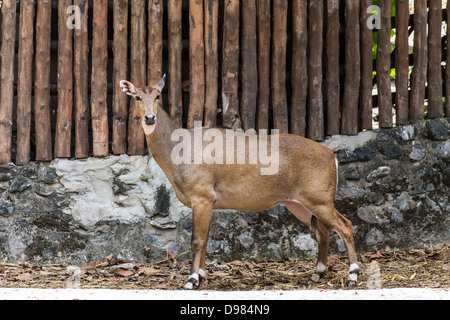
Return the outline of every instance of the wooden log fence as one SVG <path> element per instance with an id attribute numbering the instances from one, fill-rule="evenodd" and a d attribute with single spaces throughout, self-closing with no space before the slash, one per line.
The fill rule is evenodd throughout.
<path id="1" fill-rule="evenodd" d="M 147 153 L 139 112 L 134 101 L 122 93 L 118 84 L 121 79 L 129 79 L 138 87 L 154 85 L 164 72 L 168 75 L 161 102 L 174 120 L 185 127 L 192 127 L 195 121 L 202 121 L 206 127 L 221 126 L 236 129 L 279 129 L 281 133 L 292 133 L 318 140 L 337 134 L 354 135 L 361 131 L 419 122 L 427 118 L 450 117 L 450 68 L 445 68 L 450 56 L 447 52 L 450 27 L 444 35 L 450 3 L 443 9 L 441 1 L 415 0 L 411 9 L 407 0 L 395 0 L 395 11 L 391 11 L 391 0 L 380 0 L 377 7 L 369 0 L 307 0 L 165 0 L 37 0 L 1 1 L 0 35 L 0 164 L 12 162 L 21 165 L 33 161 L 50 161 L 56 158 L 73 158 L 102 157 L 112 154 L 142 155 Z M 377 51 L 373 56 L 373 32 L 377 32 Z M 391 35 L 393 28 L 396 34 L 394 44 Z"/>

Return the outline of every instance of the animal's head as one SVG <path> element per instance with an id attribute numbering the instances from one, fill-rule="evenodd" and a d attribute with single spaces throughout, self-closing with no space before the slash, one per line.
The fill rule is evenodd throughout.
<path id="1" fill-rule="evenodd" d="M 123 92 L 133 97 L 137 102 L 138 107 L 140 113 L 142 117 L 143 125 L 151 127 L 146 132 L 152 133 L 157 122 L 157 116 L 159 100 L 161 97 L 161 93 L 165 85 L 166 74 L 164 74 L 157 84 L 149 87 L 141 88 L 136 88 L 131 82 L 124 80 L 120 80 L 120 86 Z"/>

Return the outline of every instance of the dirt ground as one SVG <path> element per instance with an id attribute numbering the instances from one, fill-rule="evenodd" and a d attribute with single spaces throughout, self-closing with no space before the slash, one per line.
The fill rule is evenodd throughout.
<path id="1" fill-rule="evenodd" d="M 189 273 L 190 261 L 172 258 L 153 264 L 132 263 L 115 260 L 111 254 L 102 260 L 88 263 L 81 267 L 57 265 L 33 265 L 26 264 L 16 265 L 0 262 L 0 287 L 5 288 L 87 288 L 132 289 L 152 289 L 175 290 L 182 288 Z M 343 289 L 347 279 L 348 269 L 346 257 L 333 255 L 329 259 L 327 274 L 318 284 L 309 285 L 308 280 L 315 271 L 315 260 L 293 261 L 240 261 L 224 262 L 210 261 L 207 265 L 207 280 L 202 284 L 201 289 L 216 291 L 290 290 L 309 289 Z M 359 255 L 362 273 L 358 279 L 357 289 L 378 288 L 450 288 L 450 243 L 440 246 L 423 249 L 405 250 L 387 248 L 365 253 Z"/>

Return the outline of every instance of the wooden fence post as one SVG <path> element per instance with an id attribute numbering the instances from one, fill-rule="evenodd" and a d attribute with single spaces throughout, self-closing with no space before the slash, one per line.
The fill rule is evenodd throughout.
<path id="1" fill-rule="evenodd" d="M 93 5 L 93 34 L 92 57 L 91 104 L 91 111 L 93 138 L 93 156 L 107 156 L 109 147 L 108 139 L 109 135 L 108 129 L 107 106 L 107 69 L 108 53 L 107 49 L 108 35 L 107 29 L 108 13 L 108 0 L 94 0 Z"/>
<path id="2" fill-rule="evenodd" d="M 326 42 L 326 79 L 327 123 L 327 134 L 332 135 L 339 134 L 340 128 L 340 95 L 339 62 L 339 51 L 340 46 L 339 41 L 339 30 L 340 26 L 339 19 L 339 0 L 327 0 L 327 19 Z"/>
<path id="3" fill-rule="evenodd" d="M 396 125 L 408 124 L 409 102 L 408 82 L 409 74 L 409 46 L 408 41 L 409 5 L 408 0 L 396 0 L 396 67 L 396 77 L 395 81 L 396 87 Z"/>
<path id="4" fill-rule="evenodd" d="M 72 117 L 73 95 L 73 84 L 72 63 L 73 59 L 72 42 L 73 29 L 68 27 L 67 22 L 69 15 L 67 12 L 68 7 L 72 5 L 72 0 L 60 0 L 58 3 L 58 81 L 57 85 L 58 91 L 58 103 L 57 118 L 55 138 L 55 157 L 60 158 L 71 158 L 71 139 Z"/>
<path id="5" fill-rule="evenodd" d="M 241 78 L 242 95 L 241 100 L 241 113 L 243 128 L 244 130 L 255 129 L 256 121 L 256 108 L 258 89 L 257 48 L 256 21 L 256 0 L 246 0 L 242 2 L 242 44 L 241 57 L 242 61 Z"/>
<path id="6" fill-rule="evenodd" d="M 360 100 L 361 117 L 360 115 L 361 125 L 361 129 L 372 129 L 372 109 L 373 105 L 372 100 L 372 96 L 373 82 L 372 78 L 373 68 L 373 58 L 372 54 L 373 40 L 372 35 L 373 31 L 372 26 L 369 27 L 367 23 L 372 16 L 372 12 L 367 12 L 369 7 L 372 5 L 372 0 L 361 0 L 360 20 L 361 34 L 361 77 Z"/>
<path id="7" fill-rule="evenodd" d="M 204 18 L 203 13 L 203 1 L 195 0 L 189 0 L 189 16 L 190 38 L 189 55 L 190 67 L 189 98 L 190 96 L 187 127 L 192 129 L 195 121 L 202 121 L 205 98 L 204 58 L 205 54 L 204 49 L 204 35 L 203 22 Z"/>
<path id="8" fill-rule="evenodd" d="M 204 125 L 207 127 L 212 127 L 216 125 L 218 94 L 218 26 L 219 4 L 219 0 L 205 0 L 204 3 L 205 15 L 204 28 L 205 50 L 205 106 Z"/>
<path id="9" fill-rule="evenodd" d="M 279 130 L 280 133 L 288 133 L 289 129 L 288 120 L 287 99 L 286 92 L 286 59 L 287 37 L 287 16 L 288 4 L 287 0 L 274 0 L 273 5 L 273 26 L 272 49 L 272 98 L 273 114 L 274 128 Z"/>
<path id="10" fill-rule="evenodd" d="M 391 91 L 390 68 L 390 50 L 391 46 L 390 42 L 391 28 L 391 0 L 379 0 L 380 12 L 380 25 L 381 29 L 378 30 L 377 64 L 377 78 L 379 117 L 379 126 L 382 128 L 391 128 L 393 124 L 392 113 L 392 98 Z"/>
<path id="11" fill-rule="evenodd" d="M 74 93 L 75 115 L 74 123 L 75 127 L 75 158 L 84 158 L 88 157 L 89 151 L 89 107 L 88 84 L 89 79 L 88 68 L 88 57 L 89 53 L 88 34 L 88 0 L 75 0 L 74 4 L 79 6 L 81 15 L 80 20 L 80 29 L 74 29 Z"/>
<path id="12" fill-rule="evenodd" d="M 269 120 L 268 113 L 269 115 L 270 92 L 270 61 L 271 39 L 271 0 L 257 0 L 258 32 L 258 102 L 257 106 L 258 110 L 257 119 L 257 130 L 268 129 L 269 125 Z M 298 1 L 302 3 L 304 1 Z"/>
<path id="13" fill-rule="evenodd" d="M 50 102 L 50 56 L 51 52 L 50 48 L 51 44 L 51 1 L 39 1 L 37 4 L 36 30 L 35 77 L 35 100 L 34 104 L 35 116 L 36 161 L 51 161 L 53 156 L 52 145 Z"/>
<path id="14" fill-rule="evenodd" d="M 178 124 L 182 124 L 183 107 L 182 92 L 181 83 L 182 85 L 182 52 L 183 48 L 182 41 L 182 0 L 168 0 L 168 33 L 169 49 L 168 68 L 169 72 L 168 77 L 169 99 L 169 106 L 170 114 Z"/>
<path id="15" fill-rule="evenodd" d="M 358 132 L 358 112 L 359 92 L 361 75 L 360 66 L 360 30 L 359 21 L 360 5 L 359 1 L 349 0 L 345 0 L 345 19 L 346 23 L 345 28 L 345 69 L 346 73 L 344 86 L 344 90 L 342 114 L 342 119 L 341 134 L 356 135 Z"/>
<path id="16" fill-rule="evenodd" d="M 16 0 L 4 0 L 1 8 L 2 14 L 2 30 L 8 30 L 8 32 L 2 32 L 1 37 L 2 41 L 1 50 L 1 83 L 2 85 L 0 95 L 0 151 L 0 165 L 11 162 L 12 125 L 12 118 L 14 95 L 14 66 L 15 46 L 16 24 Z"/>
<path id="17" fill-rule="evenodd" d="M 423 120 L 424 112 L 425 85 L 426 79 L 428 54 L 427 47 L 427 0 L 415 0 L 414 5 L 414 46 L 413 51 L 414 59 L 414 63 L 412 75 L 412 85 L 410 105 L 410 121 L 413 123 Z"/>
<path id="18" fill-rule="evenodd" d="M 239 112 L 238 87 L 239 67 L 239 0 L 225 1 L 224 10 L 223 43 L 222 79 L 222 99 L 223 121 L 223 126 L 230 128 L 241 128 L 241 124 Z"/>
<path id="19" fill-rule="evenodd" d="M 145 22 L 145 0 L 132 0 L 131 5 L 131 82 L 139 88 L 146 86 L 146 65 L 147 61 L 146 54 L 146 30 L 147 28 Z M 137 103 L 134 99 L 131 99 L 131 104 L 129 113 L 128 136 L 128 155 L 142 155 L 144 152 L 144 146 L 145 138 Z"/>
<path id="20" fill-rule="evenodd" d="M 447 54 L 447 64 L 445 77 L 446 81 L 445 80 L 446 85 L 445 92 L 445 115 L 446 117 L 450 117 L 450 55 L 448 52 Z M 447 4 L 447 25 L 449 25 L 450 21 L 450 1 L 448 1 Z M 448 26 L 447 28 L 447 43 L 449 43 L 450 35 L 450 29 Z"/>
<path id="21" fill-rule="evenodd" d="M 162 67 L 163 51 L 163 2 L 160 0 L 153 0 L 148 2 L 148 29 L 149 33 L 148 40 L 148 67 L 147 84 L 151 86 L 156 85 L 163 75 Z"/>
<path id="22" fill-rule="evenodd" d="M 33 50 L 34 20 L 35 9 L 33 0 L 22 0 L 20 4 L 19 42 L 18 73 L 18 95 L 17 118 L 17 144 L 16 165 L 24 165 L 29 163 L 30 159 L 31 118 L 32 73 L 33 59 Z"/>
<path id="23" fill-rule="evenodd" d="M 315 140 L 324 140 L 324 123 L 323 106 L 322 83 L 322 62 L 323 40 L 323 1 L 317 0 L 312 0 L 309 2 L 308 23 L 308 34 L 309 32 L 308 43 L 309 52 L 308 59 L 308 135 L 309 138 Z"/>
<path id="24" fill-rule="evenodd" d="M 128 0 L 114 0 L 113 17 L 114 25 L 113 48 L 113 125 L 112 150 L 114 154 L 124 154 L 127 150 L 127 137 L 128 101 L 127 95 L 123 94 L 119 84 L 120 80 L 126 80 L 128 76 L 127 72 L 128 58 Z"/>
<path id="25" fill-rule="evenodd" d="M 429 1 L 428 38 L 428 69 L 427 78 L 428 86 L 427 84 L 428 94 L 428 118 L 439 118 L 443 116 L 442 85 L 442 70 L 441 66 L 442 56 L 441 46 L 442 12 L 442 5 L 441 1 Z"/>

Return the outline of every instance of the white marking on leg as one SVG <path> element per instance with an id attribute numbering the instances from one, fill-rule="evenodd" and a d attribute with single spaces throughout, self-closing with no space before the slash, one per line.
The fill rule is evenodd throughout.
<path id="1" fill-rule="evenodd" d="M 351 263 L 349 269 L 350 273 L 357 271 L 359 272 L 359 268 L 358 264 L 354 263 Z"/>
<path id="2" fill-rule="evenodd" d="M 203 278 L 205 278 L 206 274 L 206 272 L 202 269 L 200 267 L 199 272 L 199 276 Z"/>
<path id="3" fill-rule="evenodd" d="M 191 290 L 194 288 L 194 284 L 196 284 L 198 286 L 199 279 L 199 275 L 195 273 L 194 273 L 189 276 L 189 277 L 186 284 L 185 283 L 184 289 Z"/>
<path id="4" fill-rule="evenodd" d="M 326 269 L 326 267 L 322 262 L 318 262 L 316 268 L 317 272 L 320 273 L 324 273 Z"/>
<path id="5" fill-rule="evenodd" d="M 350 273 L 348 278 L 350 282 L 351 281 L 355 281 L 356 282 L 357 280 L 357 276 L 359 276 L 355 273 Z"/>

